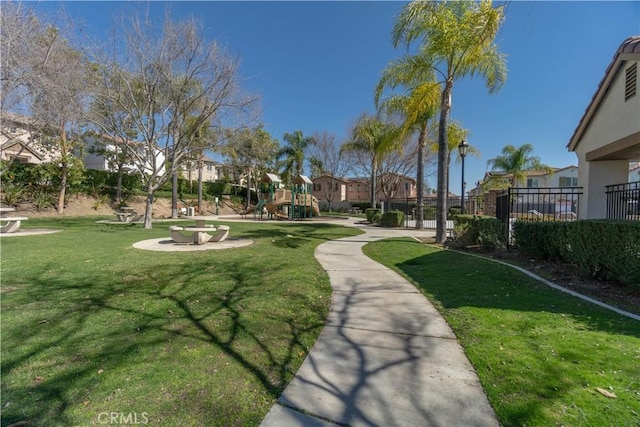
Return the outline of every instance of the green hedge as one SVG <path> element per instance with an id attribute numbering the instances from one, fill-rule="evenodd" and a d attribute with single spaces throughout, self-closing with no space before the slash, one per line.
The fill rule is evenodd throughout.
<path id="1" fill-rule="evenodd" d="M 397 211 L 389 211 L 382 214 L 379 221 L 379 225 L 385 227 L 398 227 L 402 226 L 404 219 L 404 213 L 396 210 Z"/>
<path id="2" fill-rule="evenodd" d="M 377 208 L 367 208 L 365 211 L 366 218 L 368 222 L 373 224 L 377 224 L 381 215 L 381 209 Z"/>
<path id="3" fill-rule="evenodd" d="M 531 256 L 574 264 L 584 276 L 616 281 L 640 287 L 640 222 L 625 220 L 581 220 L 572 222 L 536 222 L 516 221 L 514 228 L 516 243 L 521 250 Z"/>
<path id="4" fill-rule="evenodd" d="M 504 223 L 495 217 L 464 214 L 466 215 L 457 215 L 453 216 L 455 238 L 452 246 L 459 247 L 474 246 L 478 245 L 486 249 L 502 249 L 506 247 L 506 236 Z"/>

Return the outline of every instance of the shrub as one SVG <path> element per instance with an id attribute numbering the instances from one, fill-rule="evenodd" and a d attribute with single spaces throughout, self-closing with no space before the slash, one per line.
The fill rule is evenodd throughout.
<path id="1" fill-rule="evenodd" d="M 404 213 L 396 210 L 397 211 L 392 211 L 386 212 L 380 216 L 379 224 L 384 227 L 400 227 L 404 220 Z"/>
<path id="2" fill-rule="evenodd" d="M 437 211 L 436 207 L 432 206 L 428 206 L 423 208 L 423 219 L 428 220 L 435 220 L 436 218 L 436 211 Z"/>
<path id="3" fill-rule="evenodd" d="M 515 228 L 516 242 L 521 250 L 531 256 L 570 263 L 576 266 L 582 275 L 616 281 L 640 287 L 640 222 L 627 220 L 582 220 L 573 222 L 532 222 L 516 221 Z"/>
<path id="4" fill-rule="evenodd" d="M 506 246 L 506 236 L 503 222 L 495 217 L 485 216 L 479 216 L 466 214 L 464 215 L 455 215 L 453 218 L 455 239 L 452 246 L 461 247 L 478 245 L 485 249 L 495 250 L 496 249 L 504 249 Z"/>
<path id="5" fill-rule="evenodd" d="M 377 221 L 381 215 L 381 209 L 377 208 L 368 208 L 365 210 L 365 214 L 368 222 L 373 224 L 377 223 Z"/>
<path id="6" fill-rule="evenodd" d="M 46 209 L 54 206 L 54 199 L 52 195 L 43 191 L 39 191 L 34 194 L 34 197 L 33 201 L 36 211 L 40 212 L 46 210 Z"/>
<path id="7" fill-rule="evenodd" d="M 13 206 L 22 200 L 25 190 L 24 192 L 25 187 L 23 185 L 11 183 L 2 182 L 2 196 L 4 203 L 8 206 Z"/>

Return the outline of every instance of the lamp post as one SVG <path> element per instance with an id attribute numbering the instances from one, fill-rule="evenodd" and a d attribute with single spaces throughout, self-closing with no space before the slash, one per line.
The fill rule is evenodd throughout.
<path id="1" fill-rule="evenodd" d="M 465 188 L 465 181 L 464 177 L 465 167 L 465 159 L 469 146 L 463 139 L 458 147 L 460 157 L 462 161 L 462 181 L 461 185 L 462 189 L 461 194 L 461 214 L 465 214 L 464 198 Z"/>
<path id="2" fill-rule="evenodd" d="M 404 186 L 405 202 L 405 223 L 407 226 L 408 229 L 408 188 L 409 184 L 408 182 L 404 182 Z"/>

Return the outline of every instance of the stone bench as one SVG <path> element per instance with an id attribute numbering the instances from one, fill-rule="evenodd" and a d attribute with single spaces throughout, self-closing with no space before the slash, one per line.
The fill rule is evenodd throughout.
<path id="1" fill-rule="evenodd" d="M 4 225 L 0 226 L 0 233 L 12 233 L 18 231 L 20 227 L 22 221 L 28 220 L 28 217 L 1 217 L 0 222 L 5 223 Z"/>

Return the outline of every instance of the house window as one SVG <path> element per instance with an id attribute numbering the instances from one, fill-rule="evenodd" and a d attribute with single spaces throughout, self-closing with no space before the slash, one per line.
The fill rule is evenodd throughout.
<path id="1" fill-rule="evenodd" d="M 538 179 L 536 178 L 527 178 L 527 188 L 538 188 Z"/>
<path id="2" fill-rule="evenodd" d="M 637 63 L 634 64 L 627 68 L 625 74 L 625 102 L 631 98 L 636 95 L 637 75 Z"/>
<path id="3" fill-rule="evenodd" d="M 207 164 L 207 171 L 209 172 L 213 172 L 213 165 L 211 164 Z"/>
<path id="4" fill-rule="evenodd" d="M 314 184 L 314 191 L 321 191 L 321 184 Z"/>
<path id="5" fill-rule="evenodd" d="M 578 186 L 578 178 L 576 177 L 559 177 L 559 186 L 562 187 L 574 187 Z"/>

